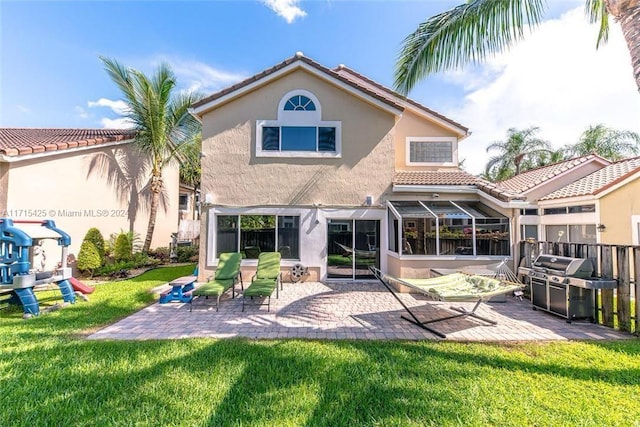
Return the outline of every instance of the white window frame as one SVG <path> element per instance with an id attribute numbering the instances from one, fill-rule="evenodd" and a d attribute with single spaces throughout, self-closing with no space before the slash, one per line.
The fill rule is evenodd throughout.
<path id="1" fill-rule="evenodd" d="M 277 120 L 256 120 L 256 157 L 267 158 L 342 158 L 341 129 L 341 121 L 322 121 L 322 111 L 320 102 L 314 94 L 306 90 L 298 89 L 286 93 L 279 101 L 277 116 Z M 289 127 L 287 126 L 316 127 L 316 145 L 317 139 L 318 128 L 323 127 L 330 127 L 335 128 L 335 142 L 336 146 L 334 152 L 304 151 L 287 151 L 263 150 L 262 145 L 263 127 Z M 315 111 L 285 111 L 284 107 L 290 98 L 298 95 L 302 95 L 308 97 L 315 104 Z M 282 131 L 280 131 L 280 138 L 282 138 Z"/>
<path id="2" fill-rule="evenodd" d="M 457 137 L 414 137 L 410 136 L 406 138 L 405 152 L 406 156 L 406 164 L 414 166 L 458 166 L 458 152 Z M 412 162 L 410 153 L 411 153 L 410 147 L 412 142 L 450 142 L 452 150 L 452 162 Z"/>

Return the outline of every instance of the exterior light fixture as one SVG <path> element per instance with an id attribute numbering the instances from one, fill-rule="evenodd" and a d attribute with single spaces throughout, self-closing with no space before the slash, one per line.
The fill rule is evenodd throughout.
<path id="1" fill-rule="evenodd" d="M 597 224 L 596 226 L 596 230 L 599 232 L 604 232 L 606 230 L 606 226 L 603 224 Z"/>

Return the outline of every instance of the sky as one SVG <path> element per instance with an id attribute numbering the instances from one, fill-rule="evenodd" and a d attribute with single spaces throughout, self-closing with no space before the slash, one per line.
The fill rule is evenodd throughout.
<path id="1" fill-rule="evenodd" d="M 460 1 L 325 0 L 153 1 L 0 1 L 0 127 L 59 128 L 112 128 L 123 127 L 121 94 L 106 73 L 99 57 L 113 58 L 125 65 L 151 74 L 162 61 L 174 68 L 180 90 L 196 90 L 210 95 L 278 63 L 299 51 L 329 68 L 343 64 L 388 87 L 392 87 L 394 67 L 403 39 L 428 17 L 456 6 Z M 505 139 L 508 128 L 540 127 L 539 135 L 557 148 L 575 142 L 588 126 L 601 123 L 616 129 L 640 132 L 640 95 L 633 79 L 629 53 L 618 25 L 613 24 L 608 44 L 596 50 L 597 27 L 589 24 L 583 13 L 584 0 L 551 0 L 546 21 L 516 46 L 478 65 L 430 76 L 417 85 L 408 96 L 469 128 L 472 134 L 460 143 L 459 155 L 467 172 L 481 174 L 489 156 L 487 145 Z"/>

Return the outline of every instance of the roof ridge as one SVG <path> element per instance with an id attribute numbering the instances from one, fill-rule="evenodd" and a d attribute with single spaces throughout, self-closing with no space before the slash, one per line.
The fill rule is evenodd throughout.
<path id="1" fill-rule="evenodd" d="M 344 70 L 356 77 L 380 89 L 385 91 L 391 95 L 418 108 L 425 110 L 437 117 L 447 122 L 468 132 L 468 128 L 453 120 L 404 95 L 403 95 L 392 89 L 362 74 L 343 64 L 341 64 L 334 68 L 334 71 L 339 70 Z"/>

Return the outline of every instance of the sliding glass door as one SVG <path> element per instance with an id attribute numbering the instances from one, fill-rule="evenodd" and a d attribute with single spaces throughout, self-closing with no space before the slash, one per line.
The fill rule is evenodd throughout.
<path id="1" fill-rule="evenodd" d="M 328 236 L 327 277 L 331 279 L 345 279 L 349 280 L 360 279 L 369 279 L 373 277 L 368 268 L 370 266 L 380 267 L 380 249 L 379 242 L 380 220 L 344 220 L 328 219 Z"/>

